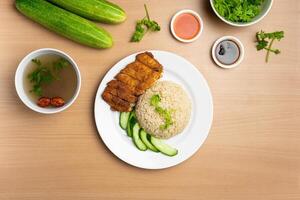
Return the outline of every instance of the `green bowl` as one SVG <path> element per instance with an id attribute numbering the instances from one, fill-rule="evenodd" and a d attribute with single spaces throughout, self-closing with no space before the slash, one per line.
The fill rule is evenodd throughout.
<path id="1" fill-rule="evenodd" d="M 226 19 L 218 13 L 214 6 L 214 0 L 210 0 L 210 3 L 212 8 L 217 16 L 224 22 L 230 25 L 237 27 L 243 27 L 250 26 L 257 23 L 261 20 L 268 14 L 271 9 L 273 2 L 273 0 L 265 0 L 262 6 L 262 10 L 261 10 L 260 14 L 253 18 L 252 21 L 248 22 L 233 22 Z"/>

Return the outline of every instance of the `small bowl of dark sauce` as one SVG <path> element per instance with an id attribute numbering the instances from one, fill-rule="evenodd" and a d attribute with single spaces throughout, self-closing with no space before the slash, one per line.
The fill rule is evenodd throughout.
<path id="1" fill-rule="evenodd" d="M 212 50 L 212 56 L 215 63 L 219 66 L 223 68 L 233 68 L 239 65 L 242 61 L 244 57 L 244 49 L 243 45 L 240 40 L 232 36 L 224 36 L 217 40 L 214 44 Z"/>

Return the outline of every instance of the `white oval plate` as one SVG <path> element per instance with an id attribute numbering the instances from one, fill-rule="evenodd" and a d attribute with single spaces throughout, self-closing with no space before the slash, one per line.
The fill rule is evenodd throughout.
<path id="1" fill-rule="evenodd" d="M 165 142 L 178 149 L 178 154 L 173 157 L 169 157 L 160 153 L 156 153 L 149 150 L 144 152 L 137 149 L 133 143 L 132 139 L 126 135 L 126 132 L 119 127 L 119 113 L 111 111 L 109 105 L 102 99 L 101 95 L 109 81 L 113 79 L 116 74 L 128 64 L 134 61 L 137 53 L 131 55 L 121 60 L 110 69 L 101 82 L 96 95 L 94 110 L 96 125 L 100 136 L 105 144 L 110 150 L 114 154 L 120 159 L 129 164 L 138 167 L 146 169 L 162 169 L 177 165 L 191 157 L 201 146 L 207 137 L 212 123 L 213 115 L 213 103 L 211 93 L 207 83 L 205 79 L 195 66 L 183 58 L 175 54 L 168 52 L 167 51 L 150 51 L 154 56 L 164 67 L 164 72 L 163 77 L 159 80 L 169 80 L 180 84 L 188 93 L 192 101 L 192 113 L 189 125 L 185 129 L 182 133 L 165 141 Z"/>

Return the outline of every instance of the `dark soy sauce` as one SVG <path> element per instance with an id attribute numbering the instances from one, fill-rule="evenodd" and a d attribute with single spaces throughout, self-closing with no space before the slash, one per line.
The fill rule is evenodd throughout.
<path id="1" fill-rule="evenodd" d="M 231 65 L 237 62 L 240 56 L 240 49 L 239 47 L 234 41 L 230 40 L 222 40 L 217 46 L 215 52 L 216 57 L 220 63 L 224 64 L 225 65 Z"/>

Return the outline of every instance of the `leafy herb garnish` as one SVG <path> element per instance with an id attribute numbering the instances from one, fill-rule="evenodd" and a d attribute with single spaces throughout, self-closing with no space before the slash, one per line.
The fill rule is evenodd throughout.
<path id="1" fill-rule="evenodd" d="M 59 60 L 53 62 L 53 70 L 55 71 L 59 71 L 68 66 L 69 64 L 69 62 L 63 58 L 62 58 L 58 59 Z"/>
<path id="2" fill-rule="evenodd" d="M 146 16 L 141 20 L 137 21 L 135 31 L 131 39 L 131 42 L 137 42 L 141 41 L 143 37 L 149 30 L 154 32 L 159 31 L 160 31 L 160 27 L 156 21 L 150 19 L 149 13 L 147 8 L 146 4 L 144 4 L 145 12 L 146 12 Z"/>
<path id="3" fill-rule="evenodd" d="M 56 80 L 59 80 L 60 79 L 59 76 L 60 71 L 65 68 L 69 65 L 69 62 L 63 58 L 62 58 L 58 59 L 59 60 L 53 62 L 53 75 L 54 75 Z"/>
<path id="4" fill-rule="evenodd" d="M 278 49 L 272 49 L 272 46 L 275 40 L 276 40 L 280 41 L 283 37 L 284 39 L 284 31 L 280 31 L 269 33 L 263 32 L 265 31 L 261 31 L 256 33 L 257 44 L 256 47 L 258 51 L 263 50 L 263 49 L 267 50 L 266 58 L 266 62 L 268 62 L 270 54 L 270 52 L 271 52 L 277 55 L 278 54 L 279 54 L 282 52 Z"/>
<path id="5" fill-rule="evenodd" d="M 54 80 L 59 80 L 59 72 L 69 64 L 67 60 L 66 60 L 62 58 L 53 63 L 53 66 L 52 70 L 48 67 L 43 65 L 39 59 L 32 59 L 32 62 L 36 64 L 37 68 L 27 76 L 29 80 L 33 85 L 33 88 L 29 91 L 32 92 L 37 96 L 39 96 L 39 97 L 43 95 L 42 86 L 42 85 L 51 83 Z"/>
<path id="6" fill-rule="evenodd" d="M 256 16 L 261 12 L 261 7 L 265 0 L 214 0 L 214 6 L 218 13 L 226 19 L 233 22 L 249 22 Z"/>
<path id="7" fill-rule="evenodd" d="M 150 100 L 150 105 L 156 107 L 158 106 L 161 100 L 160 96 L 156 94 L 157 95 L 153 95 Z"/>
<path id="8" fill-rule="evenodd" d="M 161 130 L 165 130 L 169 128 L 173 123 L 173 121 L 171 115 L 172 110 L 165 109 L 160 106 L 159 105 L 160 101 L 161 103 L 161 99 L 159 95 L 157 94 L 155 95 L 153 95 L 150 100 L 150 105 L 155 107 L 155 111 L 161 116 L 164 118 L 165 122 L 165 124 L 161 125 L 160 128 Z"/>

